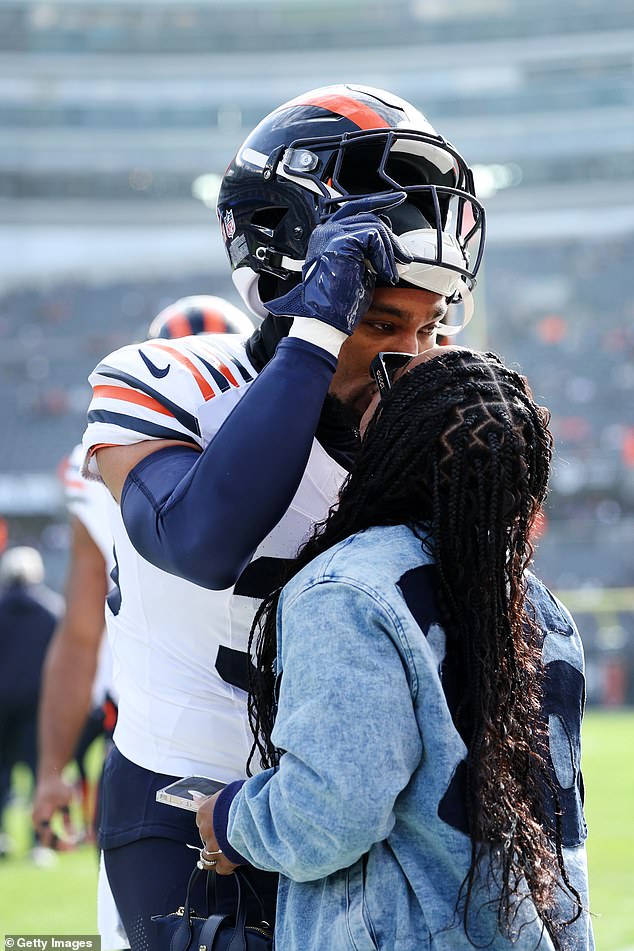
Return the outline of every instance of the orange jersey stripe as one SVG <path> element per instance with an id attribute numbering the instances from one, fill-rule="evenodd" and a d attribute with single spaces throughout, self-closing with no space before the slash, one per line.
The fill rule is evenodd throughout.
<path id="1" fill-rule="evenodd" d="M 389 123 L 382 117 L 368 106 L 362 104 L 351 98 L 332 94 L 327 94 L 312 98 L 299 97 L 286 104 L 286 106 L 299 105 L 312 105 L 320 107 L 347 118 L 358 125 L 361 129 L 390 128 Z"/>
<path id="2" fill-rule="evenodd" d="M 149 341 L 147 345 L 163 350 L 189 370 L 194 377 L 202 395 L 206 402 L 216 396 L 212 388 L 195 365 L 185 356 L 178 351 L 174 349 L 168 344 L 157 340 Z"/>
<path id="3" fill-rule="evenodd" d="M 174 418 L 172 413 L 156 400 L 148 395 L 132 390 L 117 386 L 109 385 L 98 385 L 93 388 L 93 393 L 96 398 L 112 398 L 140 405 L 157 412 Z"/>
<path id="4" fill-rule="evenodd" d="M 239 384 L 235 377 L 227 366 L 221 362 L 211 345 L 207 342 L 209 356 L 212 356 L 214 364 L 216 367 L 225 377 L 230 383 L 237 387 Z"/>

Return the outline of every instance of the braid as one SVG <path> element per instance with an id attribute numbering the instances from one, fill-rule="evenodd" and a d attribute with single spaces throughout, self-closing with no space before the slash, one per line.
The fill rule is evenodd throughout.
<path id="1" fill-rule="evenodd" d="M 471 838 L 471 862 L 458 899 L 465 931 L 469 934 L 469 917 L 482 860 L 494 848 L 501 876 L 497 914 L 500 931 L 507 932 L 522 900 L 524 883 L 556 949 L 561 948 L 558 934 L 566 923 L 554 920 L 555 892 L 561 880 L 581 909 L 580 901 L 564 870 L 560 822 L 556 825 L 553 842 L 544 828 L 543 787 L 549 783 L 545 757 L 547 739 L 541 716 L 541 632 L 526 605 L 526 569 L 532 558 L 531 531 L 546 495 L 552 451 L 548 412 L 534 403 L 526 379 L 504 366 L 496 355 L 451 349 L 405 373 L 380 405 L 369 424 L 353 471 L 342 486 L 339 501 L 293 561 L 290 578 L 320 553 L 353 534 L 377 525 L 408 524 L 434 559 L 438 605 L 447 640 L 447 651 L 463 689 L 455 723 L 467 746 L 466 805 Z M 263 603 L 251 632 L 250 651 L 257 658 L 249 700 L 249 717 L 256 739 L 251 759 L 258 751 L 262 767 L 277 765 L 280 753 L 270 741 L 275 714 L 276 614 L 280 588 Z"/>

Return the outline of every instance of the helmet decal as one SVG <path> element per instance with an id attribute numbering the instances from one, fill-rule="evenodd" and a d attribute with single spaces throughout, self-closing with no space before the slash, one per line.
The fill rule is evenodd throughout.
<path id="1" fill-rule="evenodd" d="M 231 240 L 235 234 L 235 223 L 232 209 L 227 209 L 221 222 L 228 240 Z"/>

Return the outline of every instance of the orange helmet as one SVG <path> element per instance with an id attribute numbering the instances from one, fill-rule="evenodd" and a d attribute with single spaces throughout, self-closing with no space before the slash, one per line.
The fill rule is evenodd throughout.
<path id="1" fill-rule="evenodd" d="M 154 319 L 149 327 L 148 338 L 175 338 L 206 333 L 234 334 L 250 334 L 254 328 L 253 322 L 241 311 L 222 297 L 208 295 L 197 295 L 182 298 L 167 306 Z"/>

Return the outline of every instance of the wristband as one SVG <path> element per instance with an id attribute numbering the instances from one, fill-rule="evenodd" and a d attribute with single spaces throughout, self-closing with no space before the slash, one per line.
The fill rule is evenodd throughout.
<path id="1" fill-rule="evenodd" d="M 298 338 L 313 344 L 325 350 L 333 356 L 338 359 L 340 350 L 348 335 L 342 331 L 317 319 L 311 317 L 293 316 L 293 324 L 287 336 Z"/>

